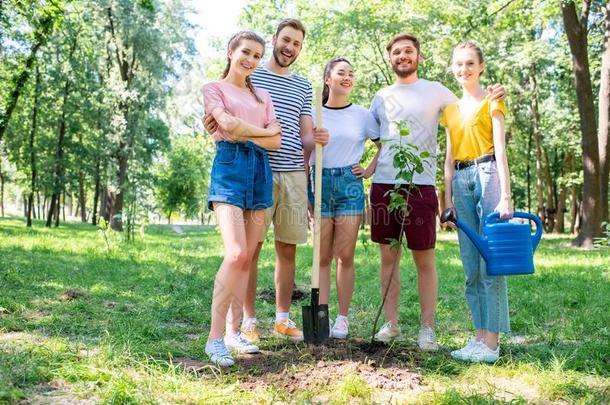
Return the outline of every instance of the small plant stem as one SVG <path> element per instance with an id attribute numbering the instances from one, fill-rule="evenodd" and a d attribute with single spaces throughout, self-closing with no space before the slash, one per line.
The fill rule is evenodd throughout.
<path id="1" fill-rule="evenodd" d="M 399 235 L 397 247 L 398 251 L 397 257 L 395 259 L 392 266 L 392 271 L 390 275 L 389 279 L 384 291 L 381 304 L 378 310 L 374 321 L 371 338 L 371 344 L 375 343 L 374 342 L 375 331 L 377 330 L 377 325 L 382 311 L 384 307 L 392 280 L 395 272 L 400 270 L 399 265 L 401 257 L 402 251 L 401 249 L 403 237 L 405 222 L 407 215 L 403 215 L 401 223 L 400 233 Z M 407 207 L 413 185 L 409 184 L 407 191 L 406 203 Z"/>

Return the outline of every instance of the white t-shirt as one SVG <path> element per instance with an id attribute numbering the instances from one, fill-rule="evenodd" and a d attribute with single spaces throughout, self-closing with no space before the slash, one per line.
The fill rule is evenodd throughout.
<path id="1" fill-rule="evenodd" d="M 405 182 L 396 180 L 397 170 L 393 165 L 394 152 L 389 148 L 393 144 L 398 143 L 399 136 L 396 121 L 407 120 L 411 133 L 402 140 L 406 142 L 418 147 L 419 152 L 428 151 L 431 155 L 424 164 L 424 172 L 420 174 L 415 173 L 412 183 L 420 185 L 435 185 L 436 168 L 437 138 L 439 122 L 442 110 L 450 103 L 457 101 L 457 97 L 448 89 L 440 83 L 421 79 L 411 84 L 395 84 L 378 91 L 373 100 L 370 110 L 379 126 L 382 144 L 373 182 L 384 184 L 397 184 Z"/>
<path id="2" fill-rule="evenodd" d="M 375 141 L 379 139 L 379 126 L 370 111 L 358 105 L 349 104 L 344 107 L 330 107 L 324 106 L 322 113 L 323 127 L 327 129 L 329 133 L 329 143 L 324 147 L 323 160 L 323 168 L 332 168 L 350 166 L 359 163 L 364 151 L 365 146 L 365 142 L 367 138 Z M 310 165 L 315 165 L 315 151 L 311 153 L 310 161 Z"/>

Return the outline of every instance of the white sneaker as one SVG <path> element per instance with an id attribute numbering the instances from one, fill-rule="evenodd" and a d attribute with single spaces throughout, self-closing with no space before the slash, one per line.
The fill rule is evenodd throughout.
<path id="1" fill-rule="evenodd" d="M 424 351 L 437 351 L 439 347 L 436 339 L 434 330 L 429 326 L 421 326 L 417 340 L 419 348 Z"/>
<path id="2" fill-rule="evenodd" d="M 494 363 L 498 360 L 499 356 L 499 344 L 495 350 L 490 349 L 483 341 L 479 341 L 474 348 L 471 353 L 466 360 L 473 362 L 481 362 Z"/>
<path id="3" fill-rule="evenodd" d="M 219 338 L 214 340 L 208 340 L 205 347 L 205 352 L 209 357 L 211 361 L 221 367 L 228 367 L 234 365 L 234 360 L 227 348 L 223 339 Z"/>
<path id="4" fill-rule="evenodd" d="M 380 329 L 377 334 L 374 335 L 375 340 L 382 342 L 387 343 L 396 338 L 400 337 L 401 333 L 399 326 L 389 321 L 384 324 Z"/>
<path id="5" fill-rule="evenodd" d="M 450 354 L 453 358 L 460 360 L 468 360 L 468 359 L 472 353 L 478 342 L 479 341 L 475 338 L 477 337 L 472 337 L 465 346 L 460 349 L 452 351 Z"/>
<path id="6" fill-rule="evenodd" d="M 347 317 L 340 317 L 338 316 L 335 321 L 334 325 L 331 330 L 331 337 L 338 339 L 345 339 L 348 334 L 349 323 Z"/>
<path id="7" fill-rule="evenodd" d="M 259 347 L 255 345 L 250 343 L 242 337 L 240 331 L 232 336 L 226 335 L 224 341 L 226 345 L 229 350 L 233 350 L 239 353 L 244 353 L 248 354 L 259 353 Z"/>

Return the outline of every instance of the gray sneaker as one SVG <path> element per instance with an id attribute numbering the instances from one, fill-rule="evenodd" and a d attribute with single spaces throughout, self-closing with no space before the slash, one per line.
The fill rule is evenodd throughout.
<path id="1" fill-rule="evenodd" d="M 223 339 L 224 338 L 218 338 L 220 339 L 210 340 L 206 343 L 205 352 L 209 357 L 212 362 L 221 367 L 228 367 L 234 365 L 234 360 L 227 348 Z"/>
<path id="2" fill-rule="evenodd" d="M 401 336 L 401 331 L 399 326 L 389 321 L 384 324 L 380 329 L 377 334 L 374 335 L 375 340 L 382 342 L 387 343 Z"/>
<path id="3" fill-rule="evenodd" d="M 420 329 L 417 341 L 419 348 L 424 351 L 437 351 L 439 347 L 436 339 L 434 330 L 429 326 L 422 326 Z"/>

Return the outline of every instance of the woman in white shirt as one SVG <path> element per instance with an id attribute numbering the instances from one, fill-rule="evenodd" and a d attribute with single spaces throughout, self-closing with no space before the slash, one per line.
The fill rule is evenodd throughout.
<path id="1" fill-rule="evenodd" d="M 377 124 L 368 109 L 350 103 L 348 99 L 354 85 L 354 75 L 351 63 L 345 58 L 337 57 L 329 61 L 324 70 L 323 115 L 324 127 L 328 129 L 330 136 L 329 142 L 324 149 L 322 183 L 321 236 L 319 304 L 327 304 L 329 300 L 331 264 L 334 256 L 337 264 L 336 283 L 339 306 L 339 312 L 331 332 L 332 337 L 342 339 L 348 336 L 348 311 L 355 283 L 354 255 L 356 242 L 364 208 L 364 193 L 362 179 L 370 177 L 374 172 L 379 151 L 379 132 Z M 360 164 L 367 139 L 374 141 L 378 148 L 377 154 L 365 170 Z M 313 197 L 315 152 L 312 152 L 309 160 L 312 167 L 311 174 L 310 200 L 313 206 Z"/>

